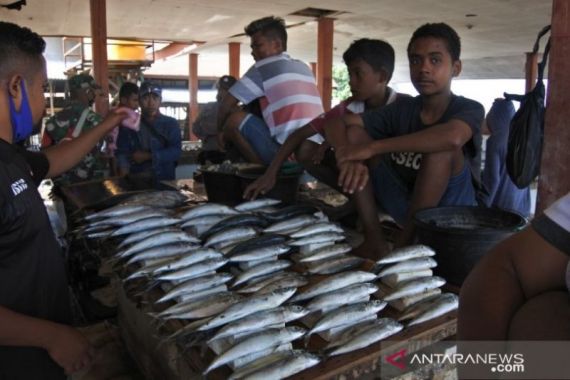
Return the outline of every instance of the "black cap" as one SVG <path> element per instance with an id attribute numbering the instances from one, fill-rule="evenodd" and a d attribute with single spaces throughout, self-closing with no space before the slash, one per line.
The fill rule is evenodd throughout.
<path id="1" fill-rule="evenodd" d="M 217 84 L 217 88 L 219 89 L 221 88 L 227 90 L 233 86 L 237 81 L 235 77 L 229 75 L 225 75 L 221 77 L 220 77 Z"/>
<path id="2" fill-rule="evenodd" d="M 162 91 L 161 87 L 158 86 L 151 82 L 143 82 L 140 87 L 139 92 L 139 97 L 141 97 L 145 95 L 154 93 L 155 94 L 159 96 L 161 96 Z"/>

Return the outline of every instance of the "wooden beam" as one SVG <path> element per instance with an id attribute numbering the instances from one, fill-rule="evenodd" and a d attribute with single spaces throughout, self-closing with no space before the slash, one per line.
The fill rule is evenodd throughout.
<path id="1" fill-rule="evenodd" d="M 109 92 L 108 75 L 107 48 L 106 10 L 106 0 L 90 0 L 91 31 L 92 45 L 93 68 L 94 80 L 101 86 L 104 96 L 98 96 L 95 101 L 95 111 L 103 116 L 107 114 L 109 107 L 109 101 L 108 96 Z"/>
<path id="2" fill-rule="evenodd" d="M 552 16 L 551 43 L 548 71 L 548 81 L 547 106 L 545 118 L 545 126 L 544 141 L 538 190 L 537 213 L 541 212 L 559 198 L 570 191 L 570 129 L 567 121 L 570 120 L 570 94 L 568 90 L 570 86 L 570 71 L 567 66 L 570 59 L 570 3 L 566 0 L 553 0 Z"/>
<path id="3" fill-rule="evenodd" d="M 237 42 L 228 42 L 229 60 L 229 75 L 235 77 L 236 79 L 240 77 L 240 49 L 241 43 Z"/>
<path id="4" fill-rule="evenodd" d="M 525 92 L 530 92 L 535 86 L 538 74 L 538 53 L 526 52 L 525 76 Z"/>
<path id="5" fill-rule="evenodd" d="M 189 109 L 190 113 L 189 124 L 189 138 L 193 141 L 198 139 L 192 132 L 192 123 L 196 120 L 199 110 L 197 97 L 198 91 L 198 54 L 192 52 L 189 56 L 189 90 L 190 100 Z"/>
<path id="6" fill-rule="evenodd" d="M 318 40 L 317 77 L 317 82 L 325 111 L 329 111 L 331 107 L 332 87 L 332 61 L 333 45 L 334 23 L 334 19 L 325 17 L 318 20 Z"/>

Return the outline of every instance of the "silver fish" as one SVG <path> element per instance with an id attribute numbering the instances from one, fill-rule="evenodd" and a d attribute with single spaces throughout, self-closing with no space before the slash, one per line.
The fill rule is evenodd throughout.
<path id="1" fill-rule="evenodd" d="M 172 217 L 151 217 L 134 222 L 121 227 L 111 234 L 111 236 L 117 236 L 138 232 L 142 230 L 147 230 L 152 229 L 158 227 L 163 227 L 180 223 L 181 221 L 180 219 Z"/>
<path id="2" fill-rule="evenodd" d="M 344 305 L 353 303 L 365 297 L 378 291 L 378 286 L 370 283 L 360 283 L 352 285 L 327 293 L 323 294 L 312 299 L 306 307 L 311 311 L 315 311 Z"/>
<path id="3" fill-rule="evenodd" d="M 254 293 L 276 281 L 278 281 L 285 278 L 290 279 L 294 278 L 301 277 L 301 275 L 295 272 L 281 272 L 277 273 L 270 273 L 266 275 L 253 278 L 248 282 L 246 286 L 242 288 L 237 291 L 239 293 Z"/>
<path id="4" fill-rule="evenodd" d="M 318 262 L 314 262 L 307 266 L 307 271 L 312 274 L 320 274 L 322 275 L 338 273 L 344 271 L 352 269 L 356 269 L 361 266 L 365 259 L 359 257 L 353 256 L 340 256 L 332 258 L 323 260 Z"/>
<path id="5" fill-rule="evenodd" d="M 415 258 L 435 256 L 435 251 L 429 247 L 424 245 L 413 245 L 393 250 L 391 253 L 376 262 L 380 265 L 393 263 L 407 260 Z"/>
<path id="6" fill-rule="evenodd" d="M 225 265 L 229 261 L 224 258 L 218 258 L 216 259 L 211 259 L 200 262 L 185 268 L 183 268 L 173 272 L 160 275 L 157 279 L 164 281 L 189 279 L 199 277 L 203 273 L 215 270 Z"/>
<path id="7" fill-rule="evenodd" d="M 267 348 L 279 346 L 284 343 L 290 342 L 299 338 L 305 334 L 306 330 L 296 326 L 291 327 L 286 327 L 282 329 L 271 329 L 255 335 L 247 337 L 243 340 L 231 347 L 216 358 L 205 371 L 204 374 L 208 373 L 212 370 L 249 353 L 261 351 Z"/>
<path id="8" fill-rule="evenodd" d="M 194 218 L 190 220 L 184 222 L 181 226 L 181 228 L 186 228 L 200 225 L 211 226 L 229 217 L 229 215 L 223 214 L 215 214 L 213 215 L 206 215 Z"/>
<path id="9" fill-rule="evenodd" d="M 293 276 L 276 280 L 258 290 L 256 294 L 263 294 L 273 292 L 273 291 L 289 287 L 293 287 L 298 288 L 307 285 L 309 281 L 305 277 L 301 276 Z"/>
<path id="10" fill-rule="evenodd" d="M 428 309 L 423 311 L 414 319 L 407 325 L 410 326 L 418 324 L 438 317 L 446 313 L 458 308 L 459 299 L 456 295 L 449 293 L 443 294 L 433 301 Z"/>
<path id="11" fill-rule="evenodd" d="M 213 316 L 218 314 L 232 305 L 240 301 L 244 297 L 227 292 L 229 293 L 214 294 L 202 300 L 189 302 L 178 306 L 176 309 L 170 308 L 159 314 L 159 317 L 165 320 L 172 319 L 199 319 Z"/>
<path id="12" fill-rule="evenodd" d="M 314 366 L 320 362 L 320 358 L 316 355 L 306 352 L 302 353 L 296 353 L 292 356 L 273 363 L 243 378 L 245 379 L 252 380 L 283 379 L 296 374 L 304 370 Z"/>
<path id="13" fill-rule="evenodd" d="M 245 212 L 262 208 L 279 204 L 281 201 L 276 199 L 266 198 L 260 198 L 258 199 L 244 202 L 234 207 L 237 211 L 241 212 Z"/>
<path id="14" fill-rule="evenodd" d="M 303 228 L 295 233 L 291 234 L 291 238 L 295 239 L 304 237 L 319 233 L 326 232 L 332 232 L 343 233 L 344 231 L 341 227 L 335 224 L 328 222 L 322 222 L 313 224 Z"/>
<path id="15" fill-rule="evenodd" d="M 308 333 L 309 335 L 336 327 L 353 324 L 369 316 L 374 315 L 386 307 L 387 303 L 379 300 L 374 300 L 365 302 L 353 304 L 341 307 L 326 314 L 320 319 Z"/>
<path id="16" fill-rule="evenodd" d="M 165 227 L 159 227 L 154 229 L 142 231 L 130 234 L 117 246 L 120 250 L 128 245 L 133 244 L 151 237 L 152 236 L 158 236 L 165 233 L 174 232 L 181 232 L 179 228 L 171 226 Z"/>
<path id="17" fill-rule="evenodd" d="M 266 327 L 288 322 L 302 318 L 308 314 L 308 310 L 300 306 L 294 305 L 280 307 L 256 313 L 226 325 L 217 332 L 210 340 L 210 342 L 215 340 L 248 332 L 260 330 Z"/>
<path id="18" fill-rule="evenodd" d="M 332 244 L 315 250 L 301 257 L 300 262 L 306 263 L 307 262 L 316 261 L 333 257 L 341 255 L 350 252 L 353 248 L 348 244 Z"/>
<path id="19" fill-rule="evenodd" d="M 172 257 L 182 255 L 190 252 L 197 249 L 200 246 L 190 243 L 174 243 L 172 244 L 164 245 L 157 247 L 155 247 L 145 250 L 134 255 L 127 261 L 127 265 L 128 265 L 148 259 Z"/>
<path id="20" fill-rule="evenodd" d="M 430 257 L 423 257 L 419 258 L 411 259 L 404 261 L 402 261 L 383 269 L 378 273 L 378 277 L 380 278 L 391 274 L 403 272 L 410 272 L 427 269 L 433 268 L 437 266 L 437 262 Z"/>
<path id="21" fill-rule="evenodd" d="M 237 304 L 231 306 L 222 313 L 211 320 L 206 324 L 200 327 L 200 330 L 206 330 L 227 324 L 228 323 L 260 311 L 272 309 L 279 306 L 290 298 L 295 293 L 296 289 L 291 287 L 289 288 L 280 289 L 267 294 L 255 295 Z"/>
<path id="22" fill-rule="evenodd" d="M 241 240 L 255 236 L 257 233 L 255 229 L 251 227 L 236 227 L 217 233 L 213 235 L 205 242 L 204 246 L 208 247 L 224 242 Z"/>
<path id="23" fill-rule="evenodd" d="M 285 260 L 278 260 L 274 261 L 264 262 L 253 267 L 237 276 L 235 281 L 233 284 L 234 287 L 243 283 L 255 277 L 261 276 L 267 274 L 279 271 L 289 267 L 293 264 L 289 261 Z"/>
<path id="24" fill-rule="evenodd" d="M 229 281 L 234 277 L 230 274 L 224 273 L 217 273 L 212 275 L 195 278 L 184 282 L 178 285 L 173 288 L 156 302 L 158 303 L 167 301 L 173 299 L 182 295 L 200 291 L 227 283 Z"/>
<path id="25" fill-rule="evenodd" d="M 290 245 L 299 246 L 303 246 L 311 244 L 316 244 L 332 242 L 340 241 L 345 240 L 345 235 L 334 232 L 323 232 L 317 234 L 311 235 L 301 238 L 297 240 L 293 240 L 289 242 Z"/>
<path id="26" fill-rule="evenodd" d="M 211 295 L 225 293 L 229 290 L 225 284 L 221 284 L 210 288 L 195 292 L 191 293 L 185 293 L 180 296 L 180 302 L 187 302 L 196 301 L 204 298 Z"/>
<path id="27" fill-rule="evenodd" d="M 227 206 L 219 204 L 211 203 L 206 203 L 192 208 L 183 213 L 180 217 L 183 221 L 187 221 L 201 216 L 208 215 L 222 214 L 229 215 L 237 214 L 237 211 Z"/>
<path id="28" fill-rule="evenodd" d="M 330 352 L 329 357 L 346 353 L 370 346 L 372 344 L 382 340 L 397 333 L 403 329 L 404 326 L 391 319 L 383 318 L 376 321 L 371 325 L 367 326 L 359 331 L 353 338 L 345 342 L 339 347 Z"/>
<path id="29" fill-rule="evenodd" d="M 141 205 L 131 205 L 119 204 L 119 205 L 106 209 L 96 213 L 90 214 L 84 217 L 87 221 L 92 220 L 104 218 L 110 218 L 117 217 L 131 213 L 137 212 L 145 210 L 149 210 L 152 208 L 147 206 Z"/>
<path id="30" fill-rule="evenodd" d="M 236 380 L 241 379 L 263 368 L 295 354 L 299 354 L 303 351 L 299 350 L 287 350 L 285 351 L 280 351 L 274 352 L 268 356 L 264 356 L 242 367 L 236 368 L 233 373 L 229 376 L 228 380 Z"/>
<path id="31" fill-rule="evenodd" d="M 171 215 L 167 210 L 154 208 L 150 209 L 145 209 L 138 211 L 95 222 L 90 224 L 90 226 L 105 225 L 121 226 L 140 220 L 152 217 L 163 217 Z"/>
<path id="32" fill-rule="evenodd" d="M 382 298 L 385 300 L 390 301 L 405 297 L 414 295 L 425 292 L 432 289 L 438 288 L 445 284 L 446 281 L 442 278 L 437 276 L 430 276 L 411 280 L 403 282 L 395 289 L 390 293 Z"/>
<path id="33" fill-rule="evenodd" d="M 264 233 L 276 233 L 296 228 L 300 228 L 314 223 L 316 219 L 312 216 L 308 215 L 304 215 L 296 217 L 281 222 L 275 223 L 264 229 Z"/>
<path id="34" fill-rule="evenodd" d="M 376 275 L 372 273 L 361 271 L 348 271 L 331 276 L 305 290 L 304 292 L 297 295 L 292 299 L 293 302 L 302 301 L 308 299 L 352 285 L 358 283 L 368 282 L 376 279 Z"/>
<path id="35" fill-rule="evenodd" d="M 165 232 L 158 234 L 151 234 L 146 238 L 132 245 L 132 246 L 118 254 L 118 257 L 126 257 L 143 251 L 147 249 L 172 243 L 197 243 L 200 241 L 195 238 L 180 230 L 169 232 Z"/>
<path id="36" fill-rule="evenodd" d="M 271 257 L 283 254 L 289 251 L 290 247 L 284 244 L 277 244 L 279 245 L 265 246 L 267 247 L 258 248 L 248 251 L 237 254 L 229 258 L 230 262 L 242 262 L 247 261 L 260 260 Z"/>
<path id="37" fill-rule="evenodd" d="M 189 251 L 184 255 L 178 258 L 178 260 L 167 263 L 155 269 L 154 273 L 160 273 L 166 271 L 177 270 L 197 263 L 205 260 L 218 258 L 222 258 L 223 256 L 220 252 L 210 249 L 197 248 Z"/>

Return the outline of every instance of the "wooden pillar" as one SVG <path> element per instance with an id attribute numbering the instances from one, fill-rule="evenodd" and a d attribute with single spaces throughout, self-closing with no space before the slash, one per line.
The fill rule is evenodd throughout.
<path id="1" fill-rule="evenodd" d="M 537 214 L 546 208 L 559 198 L 570 191 L 570 128 L 568 128 L 568 120 L 570 120 L 570 94 L 568 90 L 570 86 L 570 71 L 567 64 L 570 60 L 570 3 L 566 0 L 553 0 L 552 16 L 551 43 L 548 71 L 548 79 L 547 108 L 545 118 L 545 128 L 544 141 L 538 191 Z"/>
<path id="2" fill-rule="evenodd" d="M 310 66 L 314 76 L 315 76 L 316 79 L 317 76 L 317 63 L 315 62 L 310 62 Z"/>
<path id="3" fill-rule="evenodd" d="M 198 104 L 197 96 L 198 92 L 198 54 L 192 52 L 189 56 L 189 90 L 190 100 L 189 109 L 190 113 L 189 124 L 189 136 L 190 140 L 197 140 L 196 136 L 192 132 L 192 124 L 196 119 L 199 111 Z"/>
<path id="4" fill-rule="evenodd" d="M 317 82 L 325 111 L 329 111 L 331 107 L 332 87 L 332 59 L 333 45 L 334 19 L 328 18 L 320 18 L 318 22 L 318 40 L 317 77 Z"/>
<path id="5" fill-rule="evenodd" d="M 108 73 L 107 50 L 106 10 L 106 0 L 90 0 L 91 31 L 92 43 L 92 54 L 94 78 L 102 88 L 104 96 L 98 96 L 95 101 L 95 111 L 103 116 L 107 114 L 109 107 L 109 101 L 108 97 L 109 91 Z"/>
<path id="6" fill-rule="evenodd" d="M 231 42 L 228 44 L 229 56 L 229 75 L 235 77 L 236 79 L 240 77 L 240 47 L 241 43 L 237 42 Z"/>
<path id="7" fill-rule="evenodd" d="M 526 52 L 525 76 L 525 92 L 530 92 L 535 86 L 538 74 L 538 53 Z"/>

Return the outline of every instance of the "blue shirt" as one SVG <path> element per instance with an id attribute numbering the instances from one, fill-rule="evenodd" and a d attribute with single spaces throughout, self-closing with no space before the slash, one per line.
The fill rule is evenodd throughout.
<path id="1" fill-rule="evenodd" d="M 173 118 L 160 114 L 151 122 L 142 118 L 140 129 L 138 132 L 121 127 L 117 141 L 117 148 L 116 155 L 119 166 L 129 168 L 129 173 L 152 173 L 157 181 L 168 180 L 174 180 L 176 165 L 181 153 L 181 134 L 178 122 Z M 131 157 L 134 152 L 139 150 L 148 151 L 152 154 L 152 160 L 138 164 L 131 161 Z"/>

